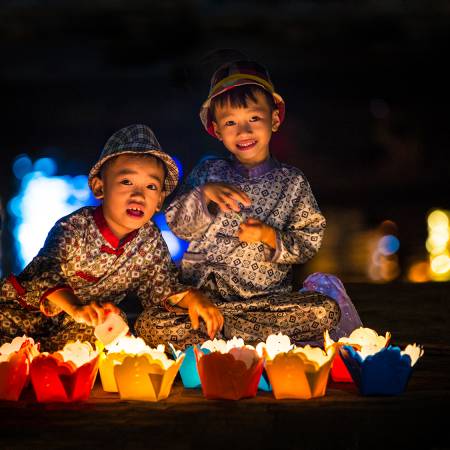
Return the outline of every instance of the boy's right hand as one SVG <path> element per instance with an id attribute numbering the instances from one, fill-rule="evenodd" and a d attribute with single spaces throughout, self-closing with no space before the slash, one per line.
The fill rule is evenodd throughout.
<path id="1" fill-rule="evenodd" d="M 90 304 L 82 305 L 73 305 L 69 313 L 74 320 L 79 323 L 84 323 L 90 326 L 94 327 L 103 323 L 106 319 L 106 315 L 110 312 L 120 314 L 120 310 L 117 306 L 112 303 L 104 303 L 100 304 L 96 302 L 91 302 Z"/>
<path id="2" fill-rule="evenodd" d="M 240 203 L 247 207 L 251 205 L 251 200 L 243 191 L 236 187 L 225 183 L 207 183 L 202 186 L 202 191 L 206 202 L 208 203 L 211 201 L 215 202 L 219 207 L 222 212 L 229 212 L 231 211 L 240 212 L 239 202 Z"/>

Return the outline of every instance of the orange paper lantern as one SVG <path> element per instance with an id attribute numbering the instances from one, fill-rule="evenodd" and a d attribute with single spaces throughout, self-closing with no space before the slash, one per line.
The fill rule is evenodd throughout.
<path id="1" fill-rule="evenodd" d="M 230 349 L 228 353 L 222 353 L 218 351 L 214 351 L 208 354 L 203 353 L 194 347 L 200 379 L 204 396 L 209 399 L 225 399 L 236 400 L 256 396 L 258 385 L 263 369 L 264 359 L 259 357 L 254 349 L 244 347 Z"/>

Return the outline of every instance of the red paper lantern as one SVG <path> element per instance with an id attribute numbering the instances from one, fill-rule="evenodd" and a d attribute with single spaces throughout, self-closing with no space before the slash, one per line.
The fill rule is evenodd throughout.
<path id="1" fill-rule="evenodd" d="M 38 345 L 34 345 L 34 341 L 25 337 L 21 338 L 15 338 L 11 344 L 5 344 L 1 349 L 5 349 L 5 353 L 1 353 L 0 370 L 0 400 L 4 400 L 17 401 L 19 398 L 23 389 L 29 381 L 29 374 L 30 362 L 34 356 L 38 354 Z M 19 348 L 17 351 L 13 348 Z"/>
<path id="2" fill-rule="evenodd" d="M 353 383 L 353 380 L 339 353 L 336 353 L 331 370 L 331 377 L 333 381 L 338 382 L 346 382 Z"/>
<path id="3" fill-rule="evenodd" d="M 73 362 L 69 361 L 65 362 L 60 354 L 56 353 L 52 354 L 43 354 L 39 356 L 32 361 L 30 370 L 31 380 L 38 402 L 69 402 L 84 401 L 88 399 L 95 380 L 98 368 L 98 355 L 78 368 Z"/>

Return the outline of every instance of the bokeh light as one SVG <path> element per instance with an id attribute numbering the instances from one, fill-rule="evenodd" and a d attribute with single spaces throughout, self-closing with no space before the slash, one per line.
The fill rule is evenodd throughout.
<path id="1" fill-rule="evenodd" d="M 166 221 L 165 217 L 163 213 L 158 213 L 153 216 L 153 221 L 160 230 L 164 240 L 167 245 L 172 258 L 175 263 L 179 263 L 181 260 L 184 253 L 188 247 L 189 243 L 185 241 L 180 239 L 172 233 Z"/>
<path id="2" fill-rule="evenodd" d="M 394 235 L 398 228 L 396 223 L 390 220 L 384 220 L 379 226 L 373 238 L 369 244 L 371 248 L 369 261 L 367 271 L 368 276 L 372 281 L 381 282 L 388 282 L 397 279 L 400 275 L 400 267 L 397 253 L 400 247 L 400 242 L 397 236 Z"/>
<path id="3" fill-rule="evenodd" d="M 431 279 L 435 281 L 445 281 L 450 280 L 450 255 L 449 257 L 450 245 L 450 212 L 440 209 L 436 209 L 431 211 L 427 218 L 428 232 L 428 237 L 425 245 L 429 255 L 429 262 Z"/>
<path id="4" fill-rule="evenodd" d="M 415 263 L 409 268 L 408 273 L 408 280 L 412 282 L 419 283 L 430 281 L 430 265 L 428 261 L 420 261 Z"/>
<path id="5" fill-rule="evenodd" d="M 18 257 L 17 270 L 22 270 L 38 252 L 43 245 L 48 233 L 55 223 L 61 218 L 84 206 L 95 205 L 99 203 L 93 196 L 88 186 L 88 180 L 86 175 L 64 176 L 55 176 L 57 169 L 57 162 L 51 158 L 41 158 L 33 163 L 27 155 L 21 155 L 13 162 L 13 171 L 16 177 L 21 180 L 18 194 L 10 200 L 7 207 L 15 222 L 13 233 L 16 239 Z M 161 231 L 163 238 L 166 242 L 170 253 L 175 262 L 180 261 L 189 243 L 177 238 L 170 230 L 165 220 L 164 215 L 160 213 L 154 216 L 154 221 Z M 182 172 L 181 164 L 178 163 L 180 172 Z"/>
<path id="6" fill-rule="evenodd" d="M 18 195 L 9 201 L 8 210 L 15 220 L 14 233 L 18 248 L 18 265 L 20 270 L 36 255 L 42 246 L 49 231 L 57 220 L 83 206 L 96 203 L 89 190 L 86 176 L 52 176 L 57 170 L 57 162 L 50 158 L 40 158 L 33 165 L 27 156 L 21 156 L 15 160 L 13 167 L 14 173 L 21 181 Z M 26 174 L 23 168 L 27 169 Z"/>

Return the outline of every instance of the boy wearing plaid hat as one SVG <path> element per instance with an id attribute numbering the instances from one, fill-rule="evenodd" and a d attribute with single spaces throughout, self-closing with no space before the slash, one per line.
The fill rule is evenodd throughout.
<path id="1" fill-rule="evenodd" d="M 136 293 L 145 310 L 158 311 L 167 303 L 176 302 L 179 307 L 187 309 L 194 327 L 199 326 L 199 316 L 203 318 L 211 339 L 222 326 L 222 315 L 206 296 L 196 290 L 178 283 L 178 274 L 159 231 L 151 221 L 153 214 L 160 209 L 165 196 L 172 192 L 178 181 L 178 169 L 172 158 L 162 150 L 151 129 L 144 125 L 132 125 L 115 132 L 107 142 L 98 161 L 89 172 L 89 185 L 96 197 L 103 201 L 100 207 L 85 207 L 59 220 L 52 229 L 39 253 L 17 277 L 12 275 L 0 282 L 0 344 L 24 333 L 38 339 L 45 350 L 58 350 L 69 340 L 84 340 L 94 342 L 93 327 L 103 322 L 108 311 L 121 312 L 117 306 L 128 293 Z"/>
<path id="2" fill-rule="evenodd" d="M 223 65 L 213 74 L 209 96 L 202 106 L 200 116 L 207 132 L 222 142 L 230 154 L 228 159 L 207 160 L 196 167 L 188 177 L 178 196 L 166 211 L 167 222 L 176 235 L 191 242 L 181 265 L 183 281 L 208 291 L 224 315 L 224 333 L 226 337 L 239 336 L 248 341 L 265 340 L 267 336 L 280 331 L 290 336 L 294 342 L 321 341 L 325 328 L 335 337 L 341 332 L 338 326 L 341 316 L 341 309 L 335 300 L 317 291 L 294 292 L 292 285 L 292 264 L 303 263 L 313 257 L 320 247 L 325 227 L 325 220 L 319 209 L 305 176 L 296 168 L 280 162 L 271 156 L 269 147 L 272 134 L 278 130 L 284 118 L 285 106 L 283 99 L 275 90 L 266 69 L 257 63 L 250 61 L 239 61 Z M 188 342 L 192 337 L 180 330 L 179 339 Z M 167 318 L 166 325 L 175 331 L 179 325 Z"/>

